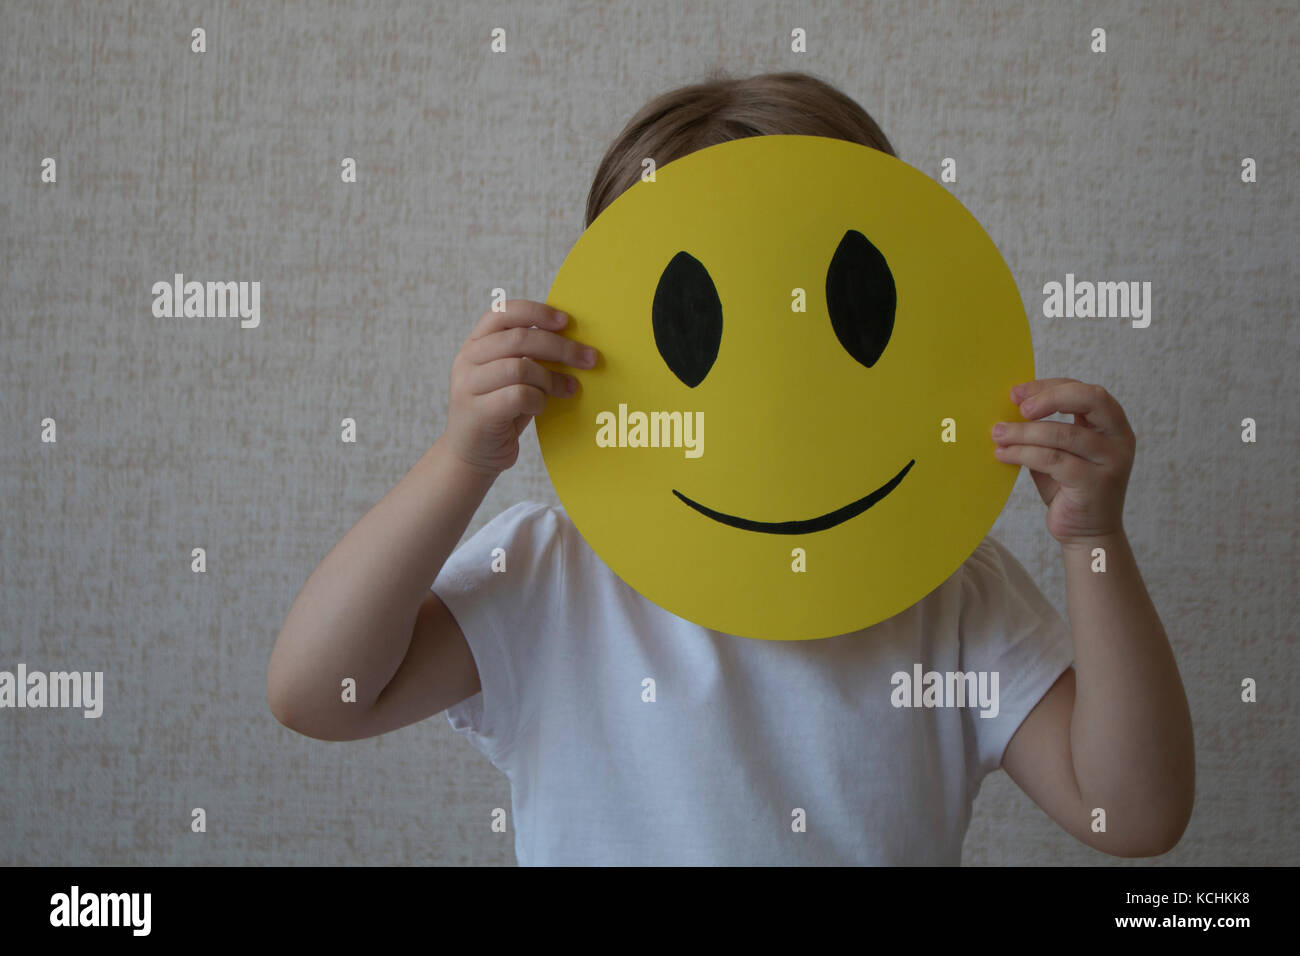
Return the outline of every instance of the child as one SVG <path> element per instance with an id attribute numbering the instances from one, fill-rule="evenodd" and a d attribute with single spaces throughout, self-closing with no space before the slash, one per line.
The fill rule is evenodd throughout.
<path id="1" fill-rule="evenodd" d="M 950 578 L 908 610 L 866 630 L 817 641 L 762 641 L 709 631 L 657 607 L 622 582 L 584 542 L 561 507 L 517 503 L 452 552 L 497 474 L 516 463 L 519 434 L 546 405 L 575 393 L 575 380 L 532 359 L 590 369 L 595 353 L 560 334 L 566 317 L 537 302 L 510 300 L 505 311 L 482 315 L 453 363 L 447 429 L 396 487 L 352 528 L 309 577 L 283 625 L 269 664 L 267 698 L 284 725 L 317 739 L 348 740 L 380 734 L 441 712 L 511 780 L 516 854 L 520 864 L 956 864 L 980 781 L 1001 766 L 1062 828 L 1092 847 L 1117 856 L 1151 856 L 1171 849 L 1187 825 L 1193 798 L 1193 747 L 1189 710 L 1171 650 L 1125 537 L 1120 515 L 1136 442 L 1121 407 L 1102 388 L 1062 377 L 1022 383 L 1010 395 L 1026 419 L 990 436 L 989 455 L 1030 468 L 1065 566 L 1070 629 L 1010 552 L 988 536 Z M 803 73 L 708 81 L 668 93 L 646 106 L 622 132 L 599 166 L 586 207 L 587 224 L 637 179 L 647 155 L 660 166 L 702 147 L 745 136 L 788 133 L 838 137 L 894 154 L 875 122 L 846 95 Z M 999 678 L 996 707 L 898 707 L 891 674 L 985 672 Z M 355 679 L 356 702 L 340 700 L 343 679 Z M 1092 571 L 1095 548 L 1105 549 L 1105 573 Z M 1031 420 L 1071 412 L 1074 424 Z M 653 703 L 642 695 L 646 677 L 656 681 Z M 505 554 L 505 573 L 492 571 L 497 548 Z"/>

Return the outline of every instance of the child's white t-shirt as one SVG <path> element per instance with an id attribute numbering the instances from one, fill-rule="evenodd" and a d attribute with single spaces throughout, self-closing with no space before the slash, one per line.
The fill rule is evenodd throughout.
<path id="1" fill-rule="evenodd" d="M 1018 726 L 1073 660 L 1068 628 L 1025 570 L 1003 546 L 987 536 L 958 571 L 916 605 L 870 628 L 818 641 L 767 641 L 729 635 L 690 623 L 650 602 L 617 577 L 587 544 L 562 508 L 524 501 L 498 515 L 451 555 L 432 587 L 454 615 L 476 659 L 482 691 L 446 711 L 450 723 L 511 780 L 514 845 L 520 865 L 747 865 L 958 864 L 974 798 L 985 775 L 999 767 L 1005 748 Z M 893 674 L 913 676 L 918 663 L 922 672 L 986 672 L 985 701 L 992 697 L 991 673 L 997 672 L 997 716 L 980 717 L 981 706 L 895 706 L 906 690 Z M 496 548 L 504 549 L 506 571 L 492 571 Z"/>

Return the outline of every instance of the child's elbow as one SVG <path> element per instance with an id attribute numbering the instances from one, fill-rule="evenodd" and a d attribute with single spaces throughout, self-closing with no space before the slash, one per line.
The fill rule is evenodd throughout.
<path id="1" fill-rule="evenodd" d="M 293 698 L 281 687 L 268 681 L 267 696 L 267 703 L 272 716 L 284 727 L 291 730 L 298 731 L 299 721 L 295 711 Z"/>
<path id="2" fill-rule="evenodd" d="M 273 672 L 268 677 L 266 692 L 266 701 L 271 714 L 277 722 L 287 729 L 304 736 L 312 737 L 316 736 L 308 728 L 309 721 L 305 719 L 300 699 L 291 686 L 284 682 L 276 680 Z"/>
<path id="3" fill-rule="evenodd" d="M 1180 841 L 1185 829 L 1185 824 L 1183 827 L 1157 831 L 1134 840 L 1126 848 L 1126 852 L 1116 853 L 1112 855 L 1130 858 L 1149 858 L 1163 855 L 1173 850 Z"/>
<path id="4" fill-rule="evenodd" d="M 1191 815 L 1191 803 L 1189 799 L 1185 807 L 1181 806 L 1136 831 L 1126 834 L 1121 841 L 1095 846 L 1100 850 L 1114 856 L 1126 858 L 1149 858 L 1163 855 L 1173 850 L 1181 840 L 1189 824 Z"/>

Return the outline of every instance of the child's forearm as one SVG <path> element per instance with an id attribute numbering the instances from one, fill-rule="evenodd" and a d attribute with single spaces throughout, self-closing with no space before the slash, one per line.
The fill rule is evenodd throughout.
<path id="1" fill-rule="evenodd" d="M 1158 834 L 1180 835 L 1190 817 L 1194 787 L 1194 750 L 1189 708 L 1170 644 L 1144 584 L 1125 534 L 1119 533 L 1063 545 L 1068 609 L 1075 654 L 1076 690 L 1070 733 L 1072 760 L 1080 795 L 1088 812 L 1105 809 L 1108 834 L 1151 838 Z M 1105 571 L 1094 570 L 1096 548 L 1104 549 Z"/>
<path id="2" fill-rule="evenodd" d="M 346 533 L 309 576 L 289 611 L 274 648 L 268 670 L 268 695 L 277 713 L 293 714 L 298 724 L 312 728 L 339 719 L 340 674 L 355 679 L 358 713 L 371 705 L 392 678 L 407 653 L 420 604 L 496 477 L 472 470 L 446 451 L 445 443 L 435 442 L 407 474 Z"/>

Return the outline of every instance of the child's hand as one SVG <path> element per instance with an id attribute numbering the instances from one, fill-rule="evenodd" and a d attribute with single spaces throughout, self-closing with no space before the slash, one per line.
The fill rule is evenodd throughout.
<path id="1" fill-rule="evenodd" d="M 1025 419 L 1036 419 L 1056 413 L 1073 413 L 1074 422 L 1010 422 L 994 425 L 995 456 L 1003 462 L 1026 465 L 1048 509 L 1047 522 L 1049 533 L 1063 545 L 1121 532 L 1124 497 L 1137 443 L 1121 406 L 1104 388 L 1067 378 L 1040 379 L 1014 386 L 1010 394 Z"/>
<path id="2" fill-rule="evenodd" d="M 566 397 L 576 392 L 577 382 L 572 376 L 549 370 L 535 360 L 560 362 L 579 368 L 591 368 L 597 359 L 595 350 L 553 332 L 565 326 L 568 317 L 544 304 L 527 300 L 507 300 L 504 312 L 486 312 L 477 322 L 452 364 L 448 422 L 443 437 L 451 451 L 474 470 L 495 475 L 512 466 L 518 458 L 518 438 L 533 416 L 543 412 L 548 396 Z"/>

